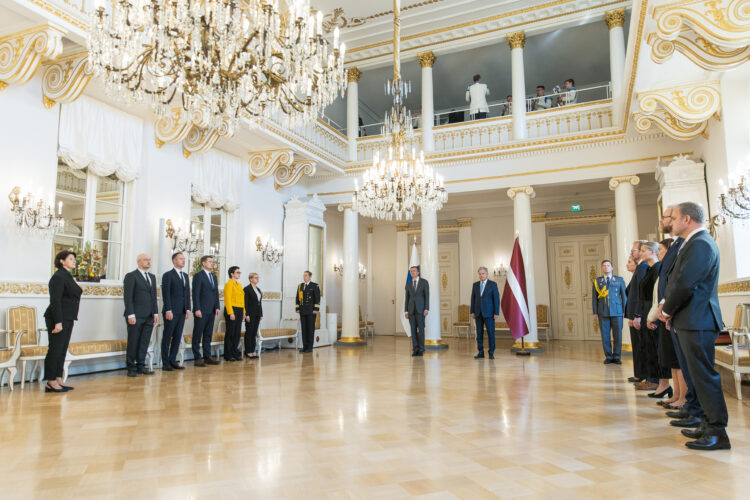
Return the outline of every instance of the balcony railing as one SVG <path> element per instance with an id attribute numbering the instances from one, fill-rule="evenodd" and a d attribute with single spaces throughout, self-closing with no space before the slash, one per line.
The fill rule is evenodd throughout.
<path id="1" fill-rule="evenodd" d="M 334 165 L 340 165 L 348 161 L 348 139 L 330 124 L 319 119 L 309 124 L 289 128 L 285 126 L 282 115 L 278 114 L 272 117 L 264 119 L 264 125 L 267 129 L 286 140 L 306 150 L 314 153 Z"/>

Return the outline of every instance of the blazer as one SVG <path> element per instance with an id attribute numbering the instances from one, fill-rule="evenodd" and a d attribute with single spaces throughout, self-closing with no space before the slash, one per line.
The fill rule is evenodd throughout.
<path id="1" fill-rule="evenodd" d="M 261 294 L 260 300 L 257 295 L 253 289 L 252 285 L 249 285 L 244 288 L 245 298 L 245 314 L 252 317 L 263 317 L 262 302 L 262 293 L 260 289 L 256 287 L 257 291 Z"/>
<path id="2" fill-rule="evenodd" d="M 414 289 L 413 282 L 408 282 L 405 287 L 405 312 L 410 313 L 422 314 L 425 310 L 429 310 L 429 284 L 424 278 L 420 277 L 418 281 L 416 292 Z"/>
<path id="3" fill-rule="evenodd" d="M 182 314 L 191 310 L 190 287 L 189 277 L 187 273 L 183 272 L 177 272 L 175 268 L 163 274 L 161 289 L 163 304 L 162 313 L 171 312 L 174 314 Z"/>
<path id="4" fill-rule="evenodd" d="M 310 315 L 319 310 L 320 302 L 320 289 L 317 283 L 310 281 L 306 286 L 303 282 L 298 285 L 295 303 L 295 311 L 304 315 Z"/>
<path id="5" fill-rule="evenodd" d="M 61 323 L 64 321 L 75 321 L 79 310 L 80 298 L 82 291 L 81 287 L 76 283 L 70 272 L 64 269 L 58 269 L 49 280 L 48 286 L 50 299 L 50 303 L 43 316 L 51 319 L 53 323 Z"/>
<path id="6" fill-rule="evenodd" d="M 499 315 L 500 301 L 497 283 L 488 279 L 486 282 L 484 291 L 480 295 L 480 281 L 473 283 L 470 305 L 470 313 L 485 318 L 494 318 L 494 316 Z"/>
<path id="7" fill-rule="evenodd" d="M 124 317 L 133 315 L 137 318 L 146 318 L 158 314 L 157 296 L 156 292 L 157 282 L 153 273 L 146 273 L 150 282 L 148 284 L 140 270 L 134 270 L 124 276 L 123 283 L 123 297 L 125 305 Z"/>
<path id="8" fill-rule="evenodd" d="M 237 282 L 230 278 L 225 284 L 224 289 L 224 300 L 225 312 L 230 315 L 234 313 L 233 309 L 236 307 L 243 309 L 243 316 L 245 311 L 244 292 L 242 286 Z"/>
<path id="9" fill-rule="evenodd" d="M 193 275 L 192 287 L 193 311 L 201 311 L 202 314 L 210 314 L 220 309 L 220 305 L 218 289 L 218 282 L 215 276 L 212 284 L 204 269 Z"/>
<path id="10" fill-rule="evenodd" d="M 637 266 L 626 289 L 627 293 L 627 298 L 625 316 L 628 319 L 634 319 L 640 315 L 639 282 L 645 275 L 649 265 L 645 262 L 641 262 Z"/>
<path id="11" fill-rule="evenodd" d="M 466 92 L 466 101 L 470 103 L 470 114 L 472 115 L 481 112 L 489 112 L 488 103 L 487 105 L 486 96 L 490 93 L 487 85 L 480 83 L 475 83 L 469 87 Z"/>
<path id="12" fill-rule="evenodd" d="M 668 281 L 668 274 L 672 269 L 676 260 L 680 248 L 684 241 L 684 238 L 677 238 L 670 247 L 662 260 L 662 264 L 659 275 L 659 279 L 657 288 L 658 296 L 658 303 L 663 299 Z"/>
<path id="13" fill-rule="evenodd" d="M 668 276 L 663 313 L 671 315 L 672 324 L 676 330 L 690 330 L 719 331 L 723 326 L 718 297 L 718 286 L 720 259 L 718 247 L 706 230 L 697 233 L 682 245 L 672 269 Z"/>
<path id="14" fill-rule="evenodd" d="M 619 317 L 623 316 L 626 309 L 627 302 L 627 295 L 625 282 L 623 278 L 618 276 L 613 275 L 610 279 L 608 287 L 604 276 L 597 277 L 592 285 L 592 305 L 593 313 L 602 317 Z M 597 287 L 600 291 L 607 287 L 608 292 L 607 296 L 600 299 L 598 296 Z"/>
<path id="15" fill-rule="evenodd" d="M 649 267 L 645 276 L 639 283 L 639 298 L 641 302 L 640 313 L 639 315 L 643 318 L 647 318 L 648 315 L 652 306 L 655 284 L 658 288 L 657 282 L 662 264 L 662 263 L 658 261 Z"/>

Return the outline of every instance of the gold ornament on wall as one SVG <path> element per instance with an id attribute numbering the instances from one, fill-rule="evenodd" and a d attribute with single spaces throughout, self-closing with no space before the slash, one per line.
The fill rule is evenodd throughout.
<path id="1" fill-rule="evenodd" d="M 75 101 L 85 89 L 94 74 L 88 63 L 87 53 L 85 52 L 66 57 L 44 65 L 45 67 L 42 79 L 42 88 L 43 100 L 45 107 L 50 108 L 57 103 L 70 103 Z"/>
<path id="2" fill-rule="evenodd" d="M 0 38 L 0 82 L 5 84 L 0 90 L 9 84 L 22 85 L 28 82 L 33 76 L 43 60 L 57 57 L 63 51 L 63 44 L 62 40 L 63 32 L 49 25 L 45 25 Z"/>
<path id="3" fill-rule="evenodd" d="M 573 331 L 574 324 L 572 318 L 569 317 L 567 323 L 568 332 L 570 333 L 574 332 Z"/>
<path id="4" fill-rule="evenodd" d="M 292 165 L 286 166 L 280 166 L 274 173 L 274 188 L 276 189 L 293 186 L 305 175 L 310 176 L 314 175 L 316 171 L 316 163 L 313 161 L 307 160 L 295 161 Z"/>
<path id="5" fill-rule="evenodd" d="M 564 281 L 566 285 L 567 288 L 570 289 L 571 283 L 572 277 L 571 279 L 571 274 L 569 266 L 566 266 L 564 272 Z"/>
<path id="6" fill-rule="evenodd" d="M 256 178 L 263 178 L 273 175 L 278 168 L 291 166 L 294 160 L 294 152 L 291 150 L 278 150 L 250 153 L 249 160 L 249 170 L 250 180 L 252 181 Z"/>

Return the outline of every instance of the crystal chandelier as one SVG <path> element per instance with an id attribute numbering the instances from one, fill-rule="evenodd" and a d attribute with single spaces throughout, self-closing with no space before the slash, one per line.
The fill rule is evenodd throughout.
<path id="1" fill-rule="evenodd" d="M 267 236 L 264 244 L 259 235 L 256 239 L 256 250 L 259 254 L 261 258 L 261 261 L 274 265 L 278 264 L 281 260 L 283 256 L 283 246 L 279 245 L 272 239 Z"/>
<path id="2" fill-rule="evenodd" d="M 361 190 L 356 180 L 352 204 L 354 209 L 362 215 L 391 221 L 395 214 L 396 220 L 411 219 L 417 210 L 439 210 L 447 200 L 447 194 L 442 177 L 435 174 L 431 168 L 424 163 L 424 153 L 420 150 L 418 155 L 414 147 L 408 149 L 407 142 L 413 142 L 412 114 L 405 108 L 404 101 L 411 90 L 411 83 L 401 79 L 400 70 L 400 0 L 394 0 L 394 75 L 392 80 L 388 80 L 385 85 L 386 94 L 393 96 L 393 106 L 390 113 L 386 113 L 382 133 L 389 138 L 389 144 L 387 158 L 380 159 L 378 153 L 374 157 L 372 167 L 363 173 L 363 184 Z"/>
<path id="3" fill-rule="evenodd" d="M 181 227 L 175 228 L 171 219 L 166 219 L 166 225 L 165 236 L 173 242 L 172 252 L 180 251 L 191 255 L 203 249 L 204 242 L 203 237 L 203 230 L 198 230 L 195 224 L 192 224 L 190 232 Z"/>
<path id="4" fill-rule="evenodd" d="M 90 62 L 96 76 L 103 77 L 106 91 L 129 102 L 140 102 L 147 96 L 158 116 L 163 116 L 172 105 L 179 105 L 189 113 L 208 114 L 208 125 L 218 127 L 227 121 L 233 132 L 242 116 L 257 117 L 281 115 L 287 125 L 310 122 L 345 88 L 344 44 L 339 44 L 339 31 L 335 31 L 332 47 L 323 37 L 322 12 L 310 16 L 309 0 L 292 0 L 285 11 L 280 10 L 278 0 L 113 0 L 111 9 L 104 9 L 103 0 L 97 0 L 97 8 L 91 12 L 88 45 Z"/>
<path id="5" fill-rule="evenodd" d="M 44 237 L 50 237 L 55 235 L 64 225 L 64 220 L 62 216 L 62 201 L 59 202 L 58 207 L 57 214 L 55 214 L 54 203 L 45 201 L 41 195 L 37 201 L 30 192 L 22 198 L 18 197 L 21 193 L 21 187 L 15 186 L 9 195 L 11 207 L 15 222 L 19 230 L 24 229 L 34 232 Z"/>
<path id="6" fill-rule="evenodd" d="M 724 224 L 731 220 L 736 220 L 745 221 L 750 220 L 750 170 L 749 170 L 740 175 L 734 174 L 730 174 L 727 187 L 720 179 L 722 191 L 720 195 L 720 204 L 718 216 L 718 222 Z"/>

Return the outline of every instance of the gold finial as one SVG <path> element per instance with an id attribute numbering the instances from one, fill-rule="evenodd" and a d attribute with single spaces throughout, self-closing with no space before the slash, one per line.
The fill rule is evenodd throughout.
<path id="1" fill-rule="evenodd" d="M 348 69 L 347 74 L 347 82 L 357 83 L 360 80 L 362 73 L 359 69 L 355 67 L 352 67 Z"/>
<path id="2" fill-rule="evenodd" d="M 423 52 L 416 54 L 422 68 L 429 67 L 427 68 L 432 68 L 437 58 L 432 51 L 426 51 L 428 52 Z"/>
<path id="3" fill-rule="evenodd" d="M 518 32 L 512 33 L 507 35 L 507 39 L 511 50 L 519 48 L 524 48 L 526 39 L 523 30 Z"/>
<path id="4" fill-rule="evenodd" d="M 605 12 L 605 21 L 607 26 L 610 30 L 616 27 L 623 27 L 625 20 L 625 8 L 621 8 Z"/>

